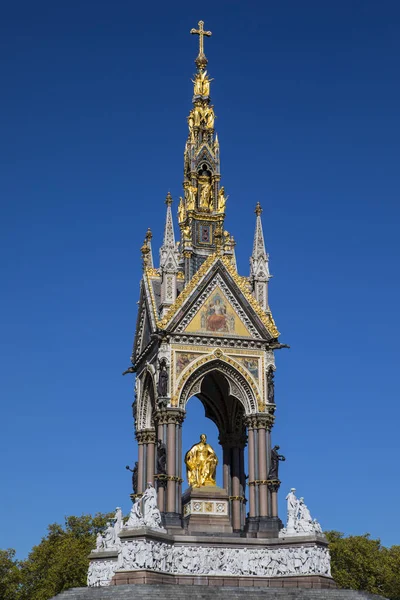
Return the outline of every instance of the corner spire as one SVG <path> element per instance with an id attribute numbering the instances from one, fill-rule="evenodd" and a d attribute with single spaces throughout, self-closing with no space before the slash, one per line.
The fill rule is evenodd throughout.
<path id="1" fill-rule="evenodd" d="M 166 197 L 165 203 L 167 207 L 166 220 L 164 232 L 163 244 L 160 250 L 160 267 L 164 267 L 170 250 L 175 251 L 175 246 L 176 248 L 172 212 L 171 207 L 173 200 L 169 191 Z"/>
<path id="2" fill-rule="evenodd" d="M 160 249 L 160 264 L 161 286 L 161 294 L 160 315 L 163 316 L 176 299 L 177 289 L 177 275 L 179 267 L 179 251 L 175 239 L 173 222 L 171 206 L 173 201 L 170 192 L 168 192 L 165 202 L 167 209 L 163 243 Z"/>
<path id="3" fill-rule="evenodd" d="M 253 245 L 253 251 L 250 260 L 250 280 L 252 284 L 253 294 L 265 310 L 269 310 L 268 305 L 268 282 L 270 278 L 269 265 L 269 257 L 266 251 L 262 223 L 261 217 L 262 211 L 262 207 L 258 201 L 255 209 L 256 219 L 256 224 Z"/>

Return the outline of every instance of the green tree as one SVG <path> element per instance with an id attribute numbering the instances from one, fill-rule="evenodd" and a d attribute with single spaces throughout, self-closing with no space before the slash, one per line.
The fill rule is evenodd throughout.
<path id="1" fill-rule="evenodd" d="M 53 524 L 48 527 L 48 533 L 37 546 L 34 546 L 27 559 L 21 563 L 21 593 L 18 600 L 47 600 L 64 590 L 73 587 L 85 586 L 89 562 L 88 555 L 95 546 L 96 535 L 99 531 L 103 530 L 107 521 L 112 515 L 97 514 L 93 517 L 86 515 L 79 517 L 71 516 L 66 518 L 64 527 L 58 524 Z"/>
<path id="2" fill-rule="evenodd" d="M 18 561 L 15 558 L 15 549 L 7 549 L 5 550 L 0 550 L 0 598 L 3 600 L 19 600 L 20 586 L 21 579 L 19 565 Z"/>
<path id="3" fill-rule="evenodd" d="M 370 539 L 369 533 L 361 536 L 350 536 L 346 537 L 341 533 L 335 531 L 325 532 L 329 542 L 329 548 L 331 555 L 332 576 L 340 588 L 349 588 L 357 590 L 362 590 L 377 594 L 384 595 L 385 585 L 390 569 L 388 559 L 388 554 L 391 550 L 382 547 L 379 539 L 375 540 Z"/>

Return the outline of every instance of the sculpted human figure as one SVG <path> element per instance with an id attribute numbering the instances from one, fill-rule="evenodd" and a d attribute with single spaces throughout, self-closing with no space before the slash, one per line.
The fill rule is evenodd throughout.
<path id="1" fill-rule="evenodd" d="M 229 196 L 225 196 L 225 190 L 223 185 L 219 190 L 218 195 L 218 211 L 221 212 L 225 212 L 226 204 L 228 197 Z"/>
<path id="2" fill-rule="evenodd" d="M 132 484 L 133 494 L 136 494 L 138 489 L 138 461 L 136 461 L 134 465 L 134 467 L 132 470 L 127 464 L 126 469 L 132 472 Z"/>
<path id="3" fill-rule="evenodd" d="M 179 223 L 182 223 L 185 219 L 185 208 L 184 201 L 182 197 L 180 197 L 180 199 L 178 207 L 178 219 Z"/>
<path id="4" fill-rule="evenodd" d="M 201 121 L 203 117 L 203 109 L 199 106 L 195 106 L 194 110 L 193 108 L 194 126 L 196 127 L 200 127 Z"/>
<path id="5" fill-rule="evenodd" d="M 97 534 L 96 541 L 96 549 L 97 551 L 101 551 L 105 546 L 103 537 L 100 532 Z"/>
<path id="6" fill-rule="evenodd" d="M 207 439 L 205 434 L 201 434 L 199 443 L 192 446 L 185 456 L 185 462 L 187 469 L 187 477 L 189 485 L 193 487 L 200 487 L 209 485 L 214 486 L 216 485 L 215 477 L 216 467 L 218 463 L 217 455 L 209 444 L 207 444 Z"/>
<path id="7" fill-rule="evenodd" d="M 207 180 L 202 182 L 200 193 L 199 204 L 201 210 L 205 210 L 208 211 L 210 210 L 210 206 L 212 202 L 212 186 L 209 180 Z"/>
<path id="8" fill-rule="evenodd" d="M 166 474 L 166 458 L 167 460 L 166 452 L 167 454 L 166 446 L 160 439 L 157 442 L 157 474 Z"/>
<path id="9" fill-rule="evenodd" d="M 299 502 L 297 498 L 294 493 L 296 490 L 295 488 L 291 488 L 290 493 L 286 496 L 287 506 L 287 532 L 294 532 L 296 528 L 296 521 L 298 512 Z"/>
<path id="10" fill-rule="evenodd" d="M 107 522 L 107 527 L 104 534 L 104 547 L 108 549 L 109 548 L 113 548 L 115 545 L 115 532 L 114 528 L 110 522 Z"/>
<path id="11" fill-rule="evenodd" d="M 157 392 L 159 397 L 163 397 L 167 396 L 168 390 L 168 374 L 166 360 L 162 359 L 159 364 L 160 366 L 159 376 L 157 388 Z"/>
<path id="12" fill-rule="evenodd" d="M 281 448 L 277 445 L 272 448 L 271 453 L 271 464 L 270 469 L 268 475 L 268 479 L 273 480 L 278 480 L 279 461 L 284 461 L 286 460 L 284 456 L 279 454 L 278 451 Z"/>
<path id="13" fill-rule="evenodd" d="M 142 501 L 142 512 L 144 523 L 145 525 L 150 527 L 161 528 L 161 515 L 157 505 L 157 494 L 156 490 L 151 483 L 148 483 L 147 487 L 141 499 Z"/>
<path id="14" fill-rule="evenodd" d="M 267 379 L 268 399 L 268 403 L 270 403 L 274 404 L 274 392 L 275 394 L 274 387 L 274 368 L 270 367 L 267 374 Z"/>
<path id="15" fill-rule="evenodd" d="M 195 210 L 195 204 L 196 200 L 197 188 L 198 187 L 190 185 L 185 188 L 185 195 L 187 202 L 187 211 L 191 211 Z"/>

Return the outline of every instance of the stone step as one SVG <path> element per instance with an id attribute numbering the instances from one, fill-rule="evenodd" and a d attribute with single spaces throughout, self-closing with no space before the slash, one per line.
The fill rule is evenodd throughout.
<path id="1" fill-rule="evenodd" d="M 291 588 L 248 588 L 203 586 L 173 585 L 138 585 L 123 585 L 99 588 L 73 588 L 57 595 L 53 600 L 182 600 L 294 600 L 382 600 L 381 596 L 355 590 L 329 589 L 321 590 L 315 589 Z"/>

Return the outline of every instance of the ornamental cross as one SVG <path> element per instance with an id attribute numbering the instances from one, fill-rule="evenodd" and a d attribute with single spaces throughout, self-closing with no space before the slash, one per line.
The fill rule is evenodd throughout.
<path id="1" fill-rule="evenodd" d="M 191 29 L 190 33 L 199 35 L 199 56 L 203 55 L 204 53 L 204 36 L 210 37 L 213 33 L 210 31 L 204 31 L 204 23 L 203 21 L 199 21 L 198 25 L 199 29 L 197 30 L 194 28 Z"/>

